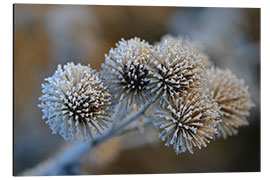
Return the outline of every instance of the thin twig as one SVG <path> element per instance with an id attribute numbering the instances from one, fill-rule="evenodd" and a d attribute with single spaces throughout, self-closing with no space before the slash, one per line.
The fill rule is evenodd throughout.
<path id="1" fill-rule="evenodd" d="M 115 129 L 121 118 L 123 111 L 123 107 L 124 101 L 120 101 L 122 102 L 118 103 L 117 107 L 117 111 L 114 113 L 114 117 L 113 121 L 114 123 L 112 127 L 112 129 Z"/>
<path id="2" fill-rule="evenodd" d="M 144 116 L 144 118 L 151 119 L 147 121 L 141 126 L 137 126 L 131 127 L 127 129 L 125 129 L 119 132 L 118 135 L 121 136 L 128 133 L 136 131 L 138 131 L 142 128 L 145 128 L 151 125 L 152 123 L 153 118 L 150 116 Z"/>

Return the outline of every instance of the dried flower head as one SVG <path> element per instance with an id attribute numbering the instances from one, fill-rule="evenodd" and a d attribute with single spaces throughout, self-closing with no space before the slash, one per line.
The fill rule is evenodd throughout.
<path id="1" fill-rule="evenodd" d="M 184 94 L 188 91 L 192 89 L 203 88 L 205 85 L 205 67 L 202 62 L 200 58 L 194 50 L 187 44 L 182 40 L 173 41 L 168 39 L 166 39 L 153 47 L 152 55 L 155 60 L 151 67 L 151 71 L 153 72 L 153 77 L 151 81 L 152 83 L 156 84 L 151 91 L 155 93 L 163 94 L 163 99 L 170 98 L 175 98 Z"/>
<path id="2" fill-rule="evenodd" d="M 187 46 L 189 46 L 189 48 L 193 49 L 194 53 L 196 53 L 199 58 L 205 66 L 207 68 L 211 67 L 213 64 L 210 60 L 209 56 L 208 55 L 204 53 L 204 49 L 202 45 L 200 43 L 192 41 L 189 41 L 188 39 L 181 36 L 175 37 L 171 35 L 167 34 L 162 37 L 160 42 L 156 45 L 161 44 L 166 42 L 168 44 L 175 44 L 179 42 L 186 45 Z"/>
<path id="3" fill-rule="evenodd" d="M 62 67 L 59 65 L 53 76 L 45 79 L 46 83 L 42 84 L 42 96 L 39 98 L 42 103 L 38 106 L 42 109 L 43 115 L 42 119 L 47 119 L 46 123 L 49 125 L 53 133 L 58 133 L 63 136 L 65 140 L 80 140 L 85 141 L 93 137 L 94 132 L 100 133 L 106 127 L 108 127 L 110 110 L 109 106 L 111 99 L 111 95 L 107 92 L 107 88 L 103 86 L 103 84 L 99 78 L 97 73 L 89 66 L 84 66 L 80 64 L 75 65 L 72 63 L 68 63 Z"/>
<path id="4" fill-rule="evenodd" d="M 207 92 L 212 99 L 217 103 L 220 109 L 220 113 L 222 121 L 218 125 L 218 137 L 223 136 L 221 137 L 225 138 L 229 135 L 233 135 L 237 133 L 237 128 L 244 125 L 248 125 L 248 121 L 246 119 L 247 116 L 249 116 L 249 110 L 253 105 L 247 86 L 245 86 L 243 79 L 238 79 L 231 71 L 227 70 L 220 70 L 222 69 L 212 67 L 206 71 L 207 75 Z"/>
<path id="5" fill-rule="evenodd" d="M 198 147 L 199 149 L 203 146 L 206 147 L 213 135 L 216 131 L 216 125 L 218 122 L 218 108 L 216 103 L 212 103 L 210 99 L 201 91 L 192 91 L 183 96 L 179 97 L 170 103 L 166 108 L 158 110 L 155 114 L 154 126 L 162 130 L 159 134 L 159 136 L 164 142 L 167 138 L 166 146 L 169 146 L 170 144 L 174 144 L 174 148 L 177 154 L 181 153 L 186 151 L 186 149 L 191 153 L 193 153 L 193 147 Z"/>
<path id="6" fill-rule="evenodd" d="M 148 91 L 150 84 L 149 78 L 151 75 L 148 68 L 151 60 L 150 57 L 150 50 L 151 46 L 145 41 L 135 37 L 126 41 L 123 39 L 116 44 L 116 48 L 110 49 L 109 54 L 105 54 L 105 62 L 102 66 L 103 70 L 101 72 L 112 93 L 112 94 L 116 95 L 116 98 L 121 100 L 125 98 L 127 99 L 129 105 L 136 104 L 138 107 L 151 99 L 150 91 Z"/>

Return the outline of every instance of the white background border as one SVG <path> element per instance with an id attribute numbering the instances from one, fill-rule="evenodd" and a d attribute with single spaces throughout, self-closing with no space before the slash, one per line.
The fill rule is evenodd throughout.
<path id="1" fill-rule="evenodd" d="M 88 4 L 111 5 L 137 5 L 168 6 L 185 6 L 208 7 L 240 7 L 261 8 L 261 98 L 261 153 L 261 173 L 214 173 L 192 174 L 143 175 L 121 175 L 117 176 L 113 175 L 99 176 L 80 176 L 79 178 L 86 179 L 92 178 L 97 179 L 104 179 L 110 178 L 119 180 L 129 178 L 133 179 L 142 178 L 151 178 L 190 179 L 234 179 L 269 179 L 268 175 L 270 175 L 270 152 L 269 145 L 270 141 L 269 137 L 270 127 L 270 119 L 268 113 L 270 105 L 270 90 L 269 86 L 270 80 L 270 67 L 269 63 L 270 59 L 269 55 L 270 47 L 270 30 L 269 26 L 270 18 L 270 13 L 269 2 L 266 0 L 165 0 L 93 0 L 46 0 L 48 1 L 34 0 L 30 1 L 24 0 L 2 0 L 0 5 L 1 19 L 1 61 L 1 71 L 0 69 L 1 77 L 1 95 L 0 108 L 1 112 L 0 127 L 1 138 L 0 177 L 6 179 L 12 178 L 13 159 L 12 155 L 13 149 L 13 133 L 13 121 L 12 117 L 13 111 L 13 59 L 13 18 L 13 3 L 58 4 Z M 65 176 L 59 178 L 78 178 L 78 177 Z M 35 177 L 33 178 L 49 178 L 53 177 Z M 24 177 L 25 180 L 31 177 Z M 60 177 L 54 177 L 53 179 L 58 178 Z"/>

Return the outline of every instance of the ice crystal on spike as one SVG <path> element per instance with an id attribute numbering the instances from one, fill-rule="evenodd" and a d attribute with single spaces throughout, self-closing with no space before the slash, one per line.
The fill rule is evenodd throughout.
<path id="1" fill-rule="evenodd" d="M 172 144 L 177 154 L 184 152 L 187 150 L 191 153 L 193 153 L 193 147 L 198 147 L 199 149 L 203 146 L 206 147 L 213 135 L 216 131 L 216 125 L 217 125 L 219 116 L 217 112 L 218 108 L 216 103 L 212 103 L 210 99 L 206 95 L 200 91 L 192 91 L 183 96 L 182 96 L 170 102 L 170 103 L 167 107 L 159 110 L 155 113 L 155 119 L 153 123 L 155 127 L 161 129 L 159 136 L 162 141 L 167 141 L 165 145 L 168 146 Z"/>
<path id="2" fill-rule="evenodd" d="M 194 50 L 185 41 L 179 40 L 164 39 L 161 43 L 156 44 L 152 50 L 151 54 L 154 60 L 155 60 L 151 67 L 151 70 L 153 74 L 153 79 L 152 77 L 151 82 L 157 85 L 150 91 L 157 93 L 161 93 L 165 99 L 169 97 L 170 98 L 174 98 L 178 96 L 181 96 L 191 89 L 201 88 L 205 86 L 205 67 L 202 62 L 200 58 Z"/>
<path id="3" fill-rule="evenodd" d="M 107 92 L 107 88 L 102 83 L 98 75 L 90 66 L 86 66 L 79 64 L 75 65 L 72 63 L 68 63 L 62 67 L 59 65 L 53 76 L 46 78 L 44 84 L 42 84 L 42 96 L 39 98 L 41 102 L 39 106 L 42 110 L 43 114 L 43 119 L 47 119 L 46 123 L 49 125 L 53 133 L 59 133 L 66 140 L 73 140 L 86 141 L 93 137 L 94 133 L 100 133 L 104 128 L 108 127 L 109 120 L 108 116 L 110 112 L 109 106 L 111 102 L 111 95 Z"/>
<path id="4" fill-rule="evenodd" d="M 222 120 L 218 125 L 218 137 L 223 136 L 221 137 L 225 138 L 229 135 L 233 135 L 237 133 L 237 128 L 244 125 L 248 125 L 248 122 L 246 118 L 249 114 L 249 109 L 253 106 L 250 95 L 248 91 L 248 87 L 247 87 L 242 79 L 238 79 L 231 71 L 227 70 L 220 70 L 222 69 L 212 67 L 206 71 L 207 73 L 207 91 L 209 95 L 212 99 L 216 101 L 220 109 L 220 113 Z"/>
<path id="5" fill-rule="evenodd" d="M 116 95 L 116 99 L 122 100 L 122 99 L 126 98 L 129 105 L 136 104 L 138 107 L 148 101 L 153 97 L 148 89 L 151 83 L 149 79 L 150 75 L 149 70 L 149 65 L 151 60 L 149 55 L 151 46 L 145 41 L 135 37 L 126 41 L 123 39 L 116 44 L 116 48 L 110 49 L 109 53 L 105 55 L 105 62 L 102 66 L 103 69 L 101 73 L 113 94 Z"/>

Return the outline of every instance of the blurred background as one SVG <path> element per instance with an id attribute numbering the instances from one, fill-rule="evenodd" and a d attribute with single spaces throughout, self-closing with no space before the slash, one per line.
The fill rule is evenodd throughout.
<path id="1" fill-rule="evenodd" d="M 60 135 L 52 135 L 50 129 L 41 119 L 41 111 L 37 106 L 38 98 L 41 94 L 41 84 L 45 78 L 53 74 L 58 64 L 64 64 L 71 61 L 76 63 L 89 64 L 94 68 L 99 70 L 104 60 L 104 56 L 122 37 L 126 39 L 136 36 L 142 38 L 151 43 L 157 42 L 164 34 L 182 35 L 193 41 L 201 43 L 214 65 L 224 68 L 228 68 L 239 77 L 244 79 L 250 90 L 255 107 L 251 111 L 249 119 L 250 125 L 239 129 L 238 135 L 230 137 L 226 140 L 220 139 L 211 142 L 208 147 L 201 150 L 196 150 L 194 155 L 184 153 L 177 156 L 172 147 L 165 147 L 157 137 L 157 132 L 151 127 L 146 129 L 144 133 L 136 132 L 120 137 L 112 139 L 94 150 L 83 157 L 79 168 L 70 168 L 67 174 L 120 174 L 183 173 L 210 172 L 237 172 L 260 171 L 260 9 L 218 8 L 156 7 L 125 6 L 55 5 L 14 4 L 14 11 L 14 144 L 14 175 L 19 175 L 24 171 L 47 159 L 68 144 Z"/>

